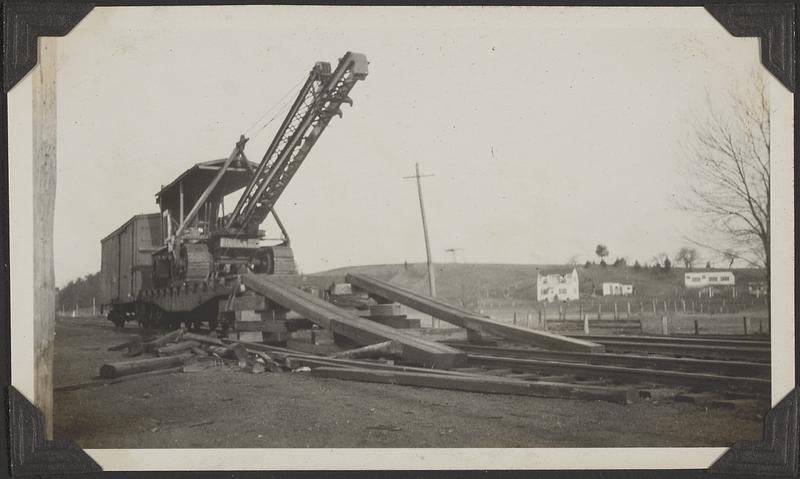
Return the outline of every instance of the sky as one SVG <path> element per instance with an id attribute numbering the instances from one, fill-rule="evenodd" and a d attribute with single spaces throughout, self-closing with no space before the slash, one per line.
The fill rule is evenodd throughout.
<path id="1" fill-rule="evenodd" d="M 259 161 L 285 111 L 280 108 L 255 122 L 304 79 L 316 61 L 335 63 L 348 50 L 367 54 L 370 75 L 352 89 L 353 107 L 343 106 L 343 118 L 334 118 L 275 207 L 291 235 L 297 264 L 306 273 L 350 265 L 425 261 L 425 254 L 416 184 L 402 177 L 413 175 L 415 162 L 426 175 L 423 188 L 434 261 L 453 261 L 448 249 L 457 248 L 458 261 L 493 263 L 566 263 L 570 258 L 593 259 L 596 244 L 606 244 L 612 258 L 648 261 L 659 252 L 674 253 L 703 228 L 691 214 L 677 208 L 677 200 L 687 193 L 682 143 L 690 132 L 689 122 L 707 99 L 723 101 L 729 89 L 759 71 L 757 39 L 732 37 L 701 8 L 388 7 L 316 7 L 240 6 L 232 7 L 98 7 L 58 44 L 58 170 L 54 237 L 57 285 L 100 269 L 100 240 L 135 214 L 159 211 L 153 195 L 194 163 L 227 157 L 242 132 L 251 136 L 245 151 L 251 160 Z M 271 218 L 263 226 L 273 232 Z"/>

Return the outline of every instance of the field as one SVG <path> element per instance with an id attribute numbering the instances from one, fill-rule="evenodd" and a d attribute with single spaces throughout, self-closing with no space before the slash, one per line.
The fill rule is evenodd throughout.
<path id="1" fill-rule="evenodd" d="M 728 446 L 736 440 L 761 438 L 765 405 L 729 410 L 678 402 L 656 396 L 627 405 L 604 402 L 483 394 L 382 384 L 360 383 L 312 377 L 302 373 L 274 373 L 252 374 L 222 366 L 198 371 L 142 378 L 128 382 L 55 394 L 55 439 L 73 439 L 83 448 L 252 447 L 509 447 Z M 115 329 L 107 319 L 99 317 L 60 318 L 56 325 L 55 386 L 82 382 L 96 376 L 101 363 L 124 356 L 106 349 L 131 337 L 137 328 Z"/>

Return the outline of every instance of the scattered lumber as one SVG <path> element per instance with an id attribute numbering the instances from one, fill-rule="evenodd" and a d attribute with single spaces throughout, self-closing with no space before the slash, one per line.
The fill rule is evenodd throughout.
<path id="1" fill-rule="evenodd" d="M 528 343 L 550 349 L 588 352 L 597 353 L 605 351 L 603 345 L 589 341 L 531 329 L 519 326 L 503 323 L 478 314 L 460 309 L 436 299 L 400 286 L 362 274 L 348 274 L 345 280 L 354 286 L 369 293 L 407 306 L 447 322 L 475 332 L 501 337 L 514 342 Z"/>
<path id="2" fill-rule="evenodd" d="M 320 367 L 311 370 L 311 374 L 319 377 L 381 383 L 496 394 L 507 394 L 575 399 L 602 400 L 626 404 L 634 402 L 638 395 L 634 389 L 630 388 L 591 386 L 543 382 L 528 382 L 509 379 L 473 377 L 412 372 L 402 372 L 384 371 L 350 368 Z"/>
<path id="3" fill-rule="evenodd" d="M 351 359 L 366 358 L 376 358 L 390 356 L 401 356 L 403 349 L 401 344 L 394 341 L 387 341 L 337 353 L 330 355 L 331 358 Z"/>
<path id="4" fill-rule="evenodd" d="M 184 328 L 179 328 L 179 329 L 157 338 L 144 344 L 143 345 L 144 351 L 149 352 L 155 351 L 158 348 L 172 342 L 179 340 L 182 335 L 186 332 Z"/>
<path id="5" fill-rule="evenodd" d="M 185 354 L 177 356 L 171 356 L 155 358 L 150 358 L 103 364 L 100 368 L 99 375 L 102 378 L 114 378 L 154 370 L 182 366 L 185 360 L 194 356 L 191 354 Z"/>
<path id="6" fill-rule="evenodd" d="M 93 387 L 109 385 L 140 378 L 182 372 L 182 367 L 174 367 L 172 368 L 162 369 L 127 375 L 114 378 L 98 379 L 76 384 L 66 385 L 54 387 L 54 392 L 60 392 L 71 391 Z"/>
<path id="7" fill-rule="evenodd" d="M 192 340 L 186 340 L 188 341 L 183 341 L 161 347 L 156 350 L 159 356 L 169 355 L 173 355 L 197 347 L 201 344 L 199 342 Z"/>

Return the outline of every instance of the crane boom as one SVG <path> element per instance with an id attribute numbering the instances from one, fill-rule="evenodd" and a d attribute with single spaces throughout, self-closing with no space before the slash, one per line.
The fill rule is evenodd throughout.
<path id="1" fill-rule="evenodd" d="M 259 226 L 267 216 L 305 158 L 334 115 L 341 115 L 341 103 L 353 104 L 348 94 L 357 81 L 365 79 L 368 73 L 366 56 L 359 53 L 347 52 L 340 60 L 336 69 L 332 73 L 329 62 L 319 62 L 315 65 L 266 152 L 262 160 L 226 222 L 225 229 L 229 231 L 234 230 L 252 234 L 257 232 Z"/>

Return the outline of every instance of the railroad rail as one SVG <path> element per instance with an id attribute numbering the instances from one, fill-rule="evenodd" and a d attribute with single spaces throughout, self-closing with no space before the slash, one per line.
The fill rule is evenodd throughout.
<path id="1" fill-rule="evenodd" d="M 684 358 L 664 357 L 644 355 L 616 354 L 612 353 L 590 354 L 575 352 L 553 351 L 534 349 L 511 348 L 474 345 L 467 343 L 452 341 L 448 341 L 444 343 L 469 353 L 488 356 L 583 363 L 601 365 L 659 369 L 719 375 L 769 378 L 771 368 L 770 363 L 741 361 L 732 361 Z"/>

